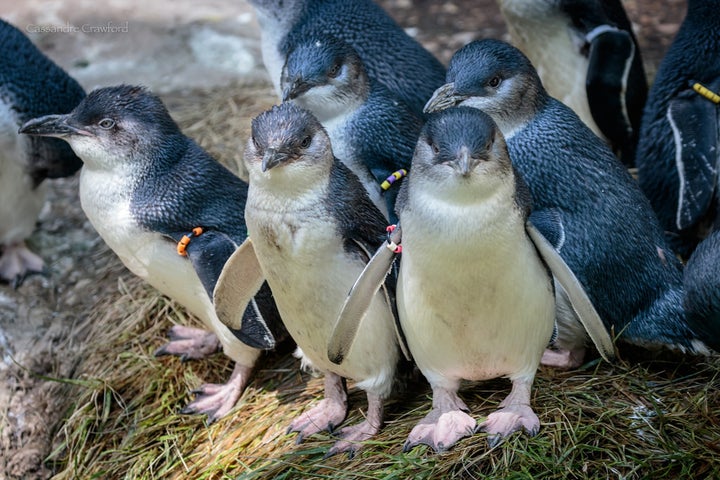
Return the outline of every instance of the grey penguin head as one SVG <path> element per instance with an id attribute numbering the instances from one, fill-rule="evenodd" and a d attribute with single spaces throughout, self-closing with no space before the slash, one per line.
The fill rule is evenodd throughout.
<path id="1" fill-rule="evenodd" d="M 168 139 L 182 134 L 160 99 L 144 88 L 137 86 L 121 85 L 112 87 L 107 87 L 94 90 L 69 114 L 61 115 L 51 115 L 31 120 L 21 127 L 20 132 L 26 134 L 61 138 L 68 142 L 76 153 L 90 169 L 98 165 L 106 168 L 121 163 L 131 163 L 135 161 L 144 161 L 153 156 L 153 149 L 161 148 L 168 143 Z"/>
<path id="2" fill-rule="evenodd" d="M 309 38 L 300 42 L 289 51 L 281 74 L 281 87 L 283 94 L 283 101 L 293 100 L 299 105 L 312 111 L 321 119 L 334 116 L 346 110 L 349 106 L 360 103 L 368 97 L 370 89 L 369 80 L 362 62 L 357 52 L 347 42 L 335 37 L 323 35 Z"/>
<path id="3" fill-rule="evenodd" d="M 422 178 L 424 187 L 434 191 L 464 197 L 469 201 L 483 200 L 484 193 L 492 193 L 502 184 L 513 177 L 513 170 L 503 135 L 491 117 L 480 110 L 468 107 L 458 107 L 437 112 L 430 115 L 420 134 L 411 166 L 410 181 L 414 184 L 418 178 Z"/>
<path id="4" fill-rule="evenodd" d="M 536 71 L 526 56 L 518 49 L 505 42 L 492 39 L 485 39 L 472 42 L 457 51 L 452 57 L 446 78 L 447 83 L 436 90 L 433 96 L 426 105 L 425 112 L 431 112 L 457 105 L 465 105 L 480 109 L 491 115 L 504 132 L 511 130 L 516 125 L 532 117 L 547 94 L 544 89 Z"/>
<path id="5" fill-rule="evenodd" d="M 251 136 L 247 144 L 244 159 L 252 183 L 267 177 L 287 177 L 299 175 L 306 176 L 308 182 L 315 183 L 313 179 L 326 178 L 329 166 L 335 161 L 328 136 L 321 124 L 312 113 L 290 102 L 285 102 L 262 113 L 251 121 Z"/>

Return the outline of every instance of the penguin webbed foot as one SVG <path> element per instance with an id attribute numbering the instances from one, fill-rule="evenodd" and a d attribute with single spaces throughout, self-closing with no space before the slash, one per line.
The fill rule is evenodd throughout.
<path id="1" fill-rule="evenodd" d="M 233 373 L 227 383 L 223 384 L 204 384 L 191 392 L 196 396 L 193 401 L 180 410 L 180 414 L 206 414 L 209 425 L 228 414 L 235 405 L 242 394 L 247 384 L 250 374 L 252 370 L 252 366 L 241 365 L 236 363 Z"/>
<path id="2" fill-rule="evenodd" d="M 298 437 L 295 443 L 301 443 L 304 438 L 310 435 L 324 431 L 332 432 L 334 428 L 343 422 L 347 414 L 347 395 L 344 383 L 341 377 L 331 373 L 326 373 L 325 378 L 325 398 L 320 401 L 318 405 L 303 413 L 292 422 L 288 428 L 287 433 L 298 432 Z"/>
<path id="3" fill-rule="evenodd" d="M 340 439 L 329 449 L 324 458 L 328 458 L 339 453 L 347 452 L 351 460 L 362 447 L 364 442 L 375 436 L 379 431 L 383 422 L 383 398 L 368 392 L 368 407 L 364 422 L 351 426 L 345 427 L 338 432 Z"/>
<path id="4" fill-rule="evenodd" d="M 155 356 L 159 356 L 170 355 L 179 356 L 183 362 L 194 359 L 198 359 L 205 358 L 220 351 L 221 345 L 218 338 L 214 333 L 201 329 L 176 325 L 169 330 L 168 334 L 169 342 L 157 349 L 154 353 Z"/>
<path id="5" fill-rule="evenodd" d="M 524 429 L 530 436 L 534 436 L 539 432 L 540 423 L 537 416 L 529 405 L 524 405 L 515 404 L 508 405 L 490 414 L 485 421 L 478 425 L 478 431 L 483 431 L 488 433 L 487 441 L 491 449 L 503 441 L 506 437 L 515 432 Z"/>
<path id="6" fill-rule="evenodd" d="M 433 410 L 414 427 L 403 446 L 403 451 L 408 452 L 417 445 L 424 444 L 429 446 L 439 453 L 447 450 L 464 437 L 472 435 L 476 431 L 477 421 L 467 413 L 468 409 L 464 402 L 458 397 L 455 391 L 440 389 L 433 389 Z"/>
<path id="7" fill-rule="evenodd" d="M 533 378 L 519 378 L 513 380 L 511 392 L 500 404 L 500 409 L 488 415 L 485 421 L 478 425 L 477 431 L 485 431 L 488 435 L 487 441 L 491 448 L 497 445 L 509 435 L 523 429 L 531 436 L 536 435 L 540 427 L 539 419 L 530 406 L 530 392 Z"/>
<path id="8" fill-rule="evenodd" d="M 8 283 L 15 289 L 19 288 L 27 277 L 33 274 L 38 274 L 47 275 L 47 271 L 43 259 L 28 249 L 24 242 L 20 242 L 12 245 L 4 245 L 0 259 L 0 280 Z"/>

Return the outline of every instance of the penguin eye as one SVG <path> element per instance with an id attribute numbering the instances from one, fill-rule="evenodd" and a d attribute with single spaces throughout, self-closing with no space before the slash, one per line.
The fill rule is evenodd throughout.
<path id="1" fill-rule="evenodd" d="M 331 78 L 335 78 L 339 75 L 341 68 L 341 64 L 339 63 L 335 63 L 328 72 L 328 76 Z"/>
<path id="2" fill-rule="evenodd" d="M 251 136 L 251 140 L 253 144 L 254 147 L 259 151 L 261 148 L 257 140 L 254 136 Z"/>
<path id="3" fill-rule="evenodd" d="M 302 148 L 307 148 L 310 146 L 312 139 L 312 137 L 311 136 L 307 136 L 302 140 L 301 145 Z"/>
<path id="4" fill-rule="evenodd" d="M 434 154 L 437 155 L 439 152 L 440 151 L 438 145 L 434 143 L 429 143 L 430 146 Z"/>
<path id="5" fill-rule="evenodd" d="M 98 122 L 98 126 L 103 129 L 108 130 L 114 127 L 116 122 L 109 118 L 105 118 Z"/>
<path id="6" fill-rule="evenodd" d="M 489 86 L 493 88 L 495 88 L 499 86 L 501 82 L 501 78 L 497 76 L 494 77 L 489 80 Z"/>

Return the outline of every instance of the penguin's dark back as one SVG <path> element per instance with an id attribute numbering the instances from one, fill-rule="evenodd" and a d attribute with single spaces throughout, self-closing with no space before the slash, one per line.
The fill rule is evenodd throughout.
<path id="1" fill-rule="evenodd" d="M 566 239 L 560 251 L 567 263 L 586 287 L 602 319 L 612 318 L 616 326 L 643 317 L 645 308 L 671 290 L 680 290 L 681 278 L 680 264 L 668 247 L 648 202 L 624 167 L 601 140 L 594 135 L 569 108 L 551 98 L 528 126 L 508 140 L 508 149 L 514 164 L 526 180 L 531 191 L 534 210 L 559 208 L 562 213 L 572 215 L 573 221 L 563 221 Z M 622 289 L 605 287 L 616 282 L 618 277 L 628 279 L 628 288 Z M 674 311 L 666 312 L 668 316 L 683 315 L 679 307 Z M 596 260 L 590 263 L 584 255 L 590 250 Z M 593 241 L 593 231 L 599 231 L 597 243 Z M 629 214 L 623 218 L 622 211 Z"/>
<path id="2" fill-rule="evenodd" d="M 50 114 L 69 113 L 85 96 L 84 90 L 74 79 L 37 49 L 25 35 L 12 25 L 0 20 L 0 44 L 3 54 L 0 58 L 0 85 L 2 85 L 4 95 L 12 95 L 16 111 L 18 112 L 21 122 L 40 116 Z"/>
<path id="3" fill-rule="evenodd" d="M 395 96 L 382 85 L 374 85 L 370 96 L 354 117 L 351 123 L 351 130 L 356 131 L 361 131 L 363 135 L 352 135 L 349 139 L 353 145 L 352 149 L 359 157 L 364 159 L 375 178 L 381 181 L 398 169 L 409 169 L 416 143 L 423 123 L 421 118 L 413 112 L 410 107 L 396 100 Z"/>
<path id="4" fill-rule="evenodd" d="M 685 293 L 684 304 L 690 326 L 715 350 L 720 352 L 720 230 L 712 234 L 699 245 L 687 263 L 684 275 L 684 281 Z"/>
<path id="5" fill-rule="evenodd" d="M 132 213 L 139 223 L 150 230 L 168 234 L 190 230 L 195 227 L 216 230 L 228 235 L 238 244 L 245 240 L 247 233 L 244 216 L 248 185 L 213 158 L 192 140 L 181 134 L 166 137 L 154 146 L 155 151 L 150 163 L 142 173 L 133 193 Z"/>
<path id="6" fill-rule="evenodd" d="M 289 34 L 280 48 L 282 54 L 286 55 L 291 46 L 303 39 L 323 34 L 330 35 L 343 39 L 355 48 L 366 66 L 370 77 L 382 83 L 397 96 L 405 101 L 415 111 L 419 113 L 436 88 L 442 85 L 445 79 L 445 70 L 441 63 L 416 41 L 406 34 L 402 28 L 377 5 L 370 0 L 317 0 L 309 2 L 306 11 Z"/>
<path id="7" fill-rule="evenodd" d="M 3 53 L 0 57 L 0 100 L 9 105 L 17 116 L 18 126 L 26 121 L 43 115 L 69 113 L 85 96 L 84 90 L 74 79 L 37 49 L 20 30 L 0 19 L 0 48 Z M 30 141 L 35 153 L 29 165 L 37 182 L 47 177 L 52 178 L 71 174 L 81 167 L 82 163 L 74 154 L 68 144 L 60 139 L 33 137 Z"/>
<path id="8" fill-rule="evenodd" d="M 661 63 L 650 91 L 644 112 L 636 160 L 640 172 L 639 180 L 644 192 L 649 196 L 662 225 L 668 230 L 675 230 L 676 217 L 680 183 L 675 162 L 675 147 L 671 127 L 666 117 L 670 102 L 679 92 L 690 89 L 695 81 L 708 85 L 710 81 L 720 77 L 720 18 L 717 11 L 718 2 L 690 0 L 688 6 L 688 13 L 671 45 Z"/>

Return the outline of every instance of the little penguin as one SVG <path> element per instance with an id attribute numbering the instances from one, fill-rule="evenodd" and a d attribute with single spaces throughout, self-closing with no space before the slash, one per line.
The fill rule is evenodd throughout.
<path id="1" fill-rule="evenodd" d="M 355 175 L 334 156 L 329 138 L 319 121 L 309 112 L 292 103 L 285 102 L 257 116 L 252 122 L 252 135 L 247 146 L 244 159 L 250 178 L 245 214 L 249 235 L 249 252 L 256 258 L 255 272 L 267 280 L 287 330 L 297 344 L 302 364 L 325 375 L 325 399 L 292 422 L 288 430 L 299 433 L 298 441 L 309 435 L 338 426 L 347 415 L 347 396 L 344 379 L 351 379 L 367 393 L 368 405 L 365 420 L 358 425 L 346 427 L 339 431 L 340 438 L 328 452 L 328 456 L 345 451 L 351 456 L 362 447 L 358 442 L 369 439 L 378 432 L 383 421 L 383 401 L 392 391 L 400 355 L 394 312 L 394 286 L 391 277 L 373 298 L 365 321 L 341 366 L 328 356 L 327 344 L 346 295 L 372 254 L 386 238 L 386 220 L 370 199 Z M 224 305 L 233 302 L 241 307 L 246 300 L 235 295 L 221 296 L 222 279 L 215 296 L 217 312 L 229 312 L 220 319 L 232 326 L 232 308 Z M 235 266 L 234 257 L 244 251 L 245 243 L 229 261 L 226 271 Z M 251 260 L 239 262 L 241 269 L 251 269 Z"/>
<path id="2" fill-rule="evenodd" d="M 26 247 L 25 241 L 33 232 L 40 212 L 45 202 L 47 186 L 43 180 L 73 175 L 83 164 L 66 143 L 56 139 L 26 137 L 18 134 L 18 128 L 26 121 L 39 116 L 54 113 L 68 113 L 86 96 L 83 88 L 60 67 L 47 57 L 19 30 L 12 25 L 0 19 L 0 47 L 3 53 L 0 57 L 0 172 L 0 271 L 0 280 L 19 285 L 27 274 L 44 271 L 44 261 Z"/>
<path id="3" fill-rule="evenodd" d="M 491 116 L 504 135 L 512 161 L 528 184 L 535 209 L 560 221 L 537 228 L 548 238 L 583 285 L 608 330 L 624 342 L 648 348 L 667 347 L 693 353 L 708 353 L 707 342 L 689 327 L 682 303 L 683 294 L 681 265 L 667 243 L 648 201 L 623 165 L 615 158 L 610 150 L 579 118 L 572 110 L 547 94 L 532 64 L 517 48 L 498 40 L 487 39 L 472 42 L 455 53 L 450 64 L 446 84 L 436 91 L 426 108 L 429 112 L 460 105 L 481 109 Z M 566 367 L 579 366 L 584 356 L 584 334 L 575 322 L 561 323 L 568 316 L 560 314 L 557 344 L 562 352 L 548 352 L 542 363 Z M 564 294 L 560 288 L 557 304 L 559 309 L 565 308 Z"/>
<path id="4" fill-rule="evenodd" d="M 468 409 L 457 393 L 462 379 L 481 380 L 504 376 L 512 380 L 512 392 L 479 428 L 491 434 L 488 439 L 492 445 L 520 428 L 535 435 L 540 424 L 530 405 L 530 389 L 540 360 L 554 330 L 555 312 L 554 278 L 567 290 L 572 306 L 606 359 L 614 357 L 613 343 L 585 292 L 548 240 L 539 233 L 533 221 L 554 221 L 531 213 L 530 191 L 510 161 L 503 136 L 491 118 L 481 111 L 463 106 L 430 115 L 417 144 L 408 181 L 402 187 L 397 206 L 400 222 L 390 236 L 387 248 L 380 247 L 356 281 L 341 312 L 328 351 L 346 352 L 347 340 L 360 325 L 366 294 L 377 289 L 376 264 L 379 274 L 391 266 L 387 261 L 387 249 L 401 240 L 402 250 L 397 288 L 397 305 L 401 327 L 413 358 L 433 389 L 433 410 L 409 433 L 405 451 L 422 442 L 441 452 L 477 429 L 476 421 L 466 413 Z"/>
<path id="5" fill-rule="evenodd" d="M 687 4 L 687 14 L 659 67 L 644 111 L 637 158 L 638 181 L 642 190 L 648 197 L 672 246 L 678 254 L 686 258 L 711 229 L 720 227 L 720 193 L 718 187 L 718 171 L 720 160 L 720 25 L 717 1 L 689 0 Z"/>
<path id="6" fill-rule="evenodd" d="M 342 39 L 355 48 L 364 63 L 370 78 L 384 85 L 396 96 L 408 104 L 418 115 L 422 115 L 423 106 L 434 90 L 444 82 L 445 70 L 441 63 L 418 42 L 407 34 L 385 11 L 371 0 L 249 0 L 255 9 L 261 29 L 262 54 L 264 63 L 277 93 L 281 96 L 280 82 L 282 67 L 290 49 L 309 38 L 319 35 L 330 35 Z"/>
<path id="7" fill-rule="evenodd" d="M 320 121 L 330 138 L 333 151 L 336 157 L 349 167 L 362 182 L 376 206 L 390 219 L 390 223 L 396 223 L 394 204 L 403 177 L 408 171 L 414 148 L 423 120 L 383 85 L 370 79 L 362 61 L 355 50 L 343 40 L 328 36 L 309 37 L 298 43 L 289 52 L 281 75 L 281 85 L 284 101 L 293 101 L 299 106 L 308 110 Z"/>
<path id="8" fill-rule="evenodd" d="M 210 421 L 217 420 L 231 410 L 243 391 L 253 367 L 263 349 L 272 348 L 282 335 L 280 319 L 268 288 L 263 288 L 243 313 L 243 331 L 233 332 L 218 320 L 211 297 L 225 262 L 247 235 L 243 212 L 236 208 L 245 204 L 248 186 L 181 132 L 160 99 L 145 88 L 127 85 L 94 89 L 70 114 L 46 116 L 27 122 L 20 131 L 25 134 L 57 137 L 67 141 L 84 163 L 80 176 L 80 198 L 83 211 L 103 239 L 131 271 L 199 317 L 210 331 L 180 326 L 171 328 L 170 342 L 156 351 L 157 355 L 172 354 L 187 359 L 202 358 L 221 349 L 236 363 L 230 380 L 225 385 L 205 384 L 195 391 L 197 398 L 183 409 L 183 413 L 205 413 Z"/>
<path id="9" fill-rule="evenodd" d="M 497 0 L 513 42 L 532 62 L 549 94 L 571 107 L 596 134 L 607 141 L 626 166 L 633 167 L 643 107 L 647 97 L 648 88 L 640 51 L 630 22 L 620 0 Z"/>

